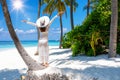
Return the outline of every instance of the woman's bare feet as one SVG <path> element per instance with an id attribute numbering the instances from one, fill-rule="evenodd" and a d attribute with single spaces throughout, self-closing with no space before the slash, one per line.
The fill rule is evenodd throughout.
<path id="1" fill-rule="evenodd" d="M 50 65 L 46 62 L 44 65 L 47 67 Z"/>
<path id="2" fill-rule="evenodd" d="M 44 63 L 41 63 L 42 66 L 44 66 Z"/>
<path id="3" fill-rule="evenodd" d="M 36 53 L 33 55 L 39 55 L 37 50 Z"/>
<path id="4" fill-rule="evenodd" d="M 48 63 L 42 63 L 40 64 L 46 67 L 50 66 L 49 65 Z"/>

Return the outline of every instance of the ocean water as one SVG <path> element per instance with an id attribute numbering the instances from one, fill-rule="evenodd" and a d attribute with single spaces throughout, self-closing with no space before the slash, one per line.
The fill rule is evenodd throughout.
<path id="1" fill-rule="evenodd" d="M 14 42 L 12 41 L 0 41 L 0 49 L 14 48 L 15 48 Z M 25 47 L 33 47 L 37 46 L 38 42 L 36 41 L 21 41 L 21 44 Z M 49 46 L 58 46 L 59 45 L 59 41 L 51 40 L 48 42 Z"/>

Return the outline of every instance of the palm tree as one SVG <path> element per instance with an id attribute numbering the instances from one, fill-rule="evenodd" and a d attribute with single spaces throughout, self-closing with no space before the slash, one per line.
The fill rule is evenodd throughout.
<path id="1" fill-rule="evenodd" d="M 61 50 L 62 46 L 62 43 L 63 31 L 62 18 L 62 16 L 60 16 L 60 27 L 61 25 L 60 30 L 61 30 L 60 39 L 60 43 L 59 47 Z"/>
<path id="2" fill-rule="evenodd" d="M 40 16 L 40 12 L 41 6 L 41 0 L 39 0 L 38 3 L 38 14 L 37 18 L 41 17 Z M 40 37 L 40 32 L 38 28 L 37 27 L 38 37 L 38 41 Z"/>
<path id="3" fill-rule="evenodd" d="M 43 1 L 39 0 L 38 1 L 38 13 L 37 20 L 40 16 L 41 11 L 40 13 L 41 10 L 41 6 L 45 3 Z M 37 28 L 38 40 L 39 43 L 40 36 L 40 32 L 38 26 Z M 40 54 L 38 52 L 38 47 L 37 45 L 37 50 L 35 54 L 36 55 Z"/>
<path id="4" fill-rule="evenodd" d="M 117 43 L 117 33 L 118 19 L 118 0 L 111 0 L 111 12 L 112 10 L 111 19 L 110 31 L 110 35 L 109 48 L 109 53 L 108 57 L 111 58 L 112 57 L 116 57 L 116 49 L 117 45 L 116 47 Z"/>
<path id="5" fill-rule="evenodd" d="M 68 77 L 67 76 L 60 73 L 59 74 L 60 70 L 55 68 L 55 69 L 54 68 L 50 70 L 56 70 L 58 70 L 56 72 L 54 71 L 56 73 L 49 74 L 48 71 L 42 75 L 41 74 L 41 69 L 46 69 L 45 68 L 47 67 L 41 65 L 41 64 L 31 58 L 24 48 L 22 46 L 17 36 L 13 27 L 10 15 L 8 9 L 6 2 L 6 0 L 0 0 L 1 5 L 2 3 L 2 8 L 4 15 L 5 19 L 8 29 L 8 30 L 10 34 L 10 36 L 11 36 L 18 51 L 22 58 L 26 64 L 28 68 L 27 74 L 25 78 L 25 80 L 44 80 L 48 79 L 53 80 L 60 80 L 61 78 L 61 77 L 66 80 L 68 80 Z M 42 71 L 43 74 L 43 70 Z"/>
<path id="6" fill-rule="evenodd" d="M 41 3 L 41 0 L 39 0 L 38 3 L 38 14 L 37 18 L 41 17 L 40 16 Z M 38 40 L 39 42 L 40 36 L 40 32 L 38 26 L 37 28 Z M 38 47 L 37 45 L 37 50 L 35 54 L 36 55 L 38 55 Z"/>
<path id="7" fill-rule="evenodd" d="M 90 4 L 90 0 L 88 0 L 87 5 L 87 17 L 89 14 Z"/>
<path id="8" fill-rule="evenodd" d="M 87 0 L 87 5 L 83 8 L 86 9 L 87 9 L 87 17 L 89 15 L 90 7 L 90 0 Z"/>
<path id="9" fill-rule="evenodd" d="M 74 28 L 74 23 L 73 20 L 74 22 L 73 17 L 73 0 L 70 0 L 70 13 L 71 25 L 72 31 Z"/>
<path id="10" fill-rule="evenodd" d="M 50 14 L 50 17 L 54 11 L 57 10 L 59 12 L 63 11 L 64 13 L 66 10 L 66 9 L 64 1 L 60 0 L 46 0 L 44 1 L 48 4 L 47 5 L 44 10 L 43 13 L 47 13 Z M 62 41 L 63 31 L 62 18 L 62 14 L 60 17 L 60 28 L 61 32 L 60 37 L 60 43 L 59 48 L 63 47 L 62 46 Z"/>
<path id="11" fill-rule="evenodd" d="M 94 9 L 96 6 L 96 4 L 100 1 L 98 0 L 87 0 L 87 5 L 83 7 L 85 8 L 83 8 L 84 10 L 87 9 L 87 17 L 89 15 L 90 11 L 90 9 Z"/>
<path id="12" fill-rule="evenodd" d="M 74 25 L 73 12 L 75 12 L 76 8 L 77 6 L 78 8 L 78 2 L 77 4 L 76 0 L 64 0 L 66 5 L 69 6 L 70 6 L 70 15 L 71 27 L 72 31 L 74 29 Z"/>
<path id="13" fill-rule="evenodd" d="M 45 68 L 43 67 L 29 56 L 28 54 L 22 46 L 17 36 L 13 27 L 12 23 L 8 9 L 6 2 L 6 0 L 1 0 L 2 8 L 4 15 L 7 26 L 10 34 L 12 38 L 17 49 L 24 61 L 28 67 L 28 69 L 33 70 L 40 69 Z"/>

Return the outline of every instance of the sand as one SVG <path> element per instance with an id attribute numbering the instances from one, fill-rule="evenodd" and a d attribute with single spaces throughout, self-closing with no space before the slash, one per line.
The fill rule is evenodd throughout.
<path id="1" fill-rule="evenodd" d="M 80 56 L 74 57 L 70 56 L 72 55 L 72 51 L 69 49 L 58 49 L 58 46 L 50 46 L 50 51 L 49 62 L 51 67 L 56 67 L 60 68 L 65 71 L 65 74 L 70 75 L 72 76 L 72 80 L 120 80 L 120 57 L 118 54 L 117 58 L 108 58 L 108 55 L 102 55 L 95 57 Z M 25 74 L 27 70 L 27 67 L 16 49 L 17 48 L 10 48 L 12 49 L 7 49 L 0 51 L 0 80 L 15 80 L 20 78 L 20 76 Z M 30 55 L 32 57 L 36 60 L 39 60 L 37 55 L 36 57 L 34 54 L 36 50 L 36 47 L 25 47 L 26 50 Z"/>

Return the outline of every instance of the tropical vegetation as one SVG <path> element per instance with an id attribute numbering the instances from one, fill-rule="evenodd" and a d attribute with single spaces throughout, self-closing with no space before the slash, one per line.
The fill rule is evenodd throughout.
<path id="1" fill-rule="evenodd" d="M 63 48 L 71 48 L 73 52 L 72 56 L 83 55 L 94 56 L 105 53 L 108 53 L 109 45 L 110 30 L 111 16 L 111 1 L 109 0 L 98 0 L 100 1 L 95 1 L 93 5 L 90 6 L 94 6 L 94 7 L 88 17 L 86 17 L 86 18 L 82 24 L 83 25 L 77 25 L 74 30 L 71 31 L 65 34 L 63 38 L 63 44 L 62 42 Z M 117 53 L 120 53 L 120 39 L 119 41 L 120 35 L 119 37 L 120 31 L 120 23 L 118 23 L 118 33 L 117 38 L 118 36 L 117 45 Z M 120 8 L 119 6 L 118 9 L 119 7 L 119 11 L 118 13 L 120 14 Z M 120 16 L 119 14 L 119 17 L 118 18 L 120 22 Z M 120 0 L 119 1 L 120 3 Z"/>

